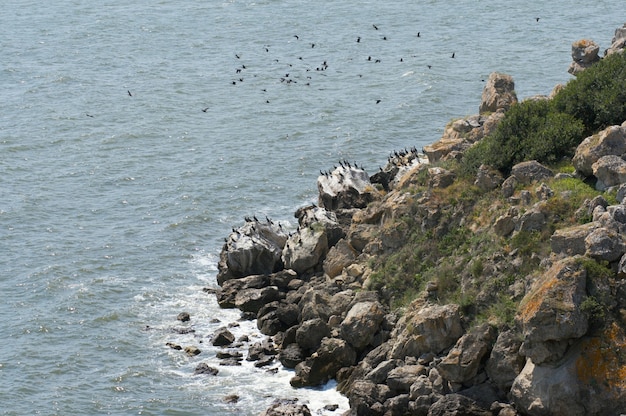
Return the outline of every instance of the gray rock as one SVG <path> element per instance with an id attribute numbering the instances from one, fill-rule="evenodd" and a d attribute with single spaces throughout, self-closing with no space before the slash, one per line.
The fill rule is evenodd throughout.
<path id="1" fill-rule="evenodd" d="M 519 350 L 522 343 L 521 335 L 509 330 L 500 333 L 493 347 L 489 358 L 486 364 L 486 371 L 491 381 L 503 392 L 508 392 L 514 380 L 522 369 L 526 360 L 519 354 Z"/>
<path id="2" fill-rule="evenodd" d="M 243 312 L 250 312 L 256 315 L 263 306 L 269 303 L 280 299 L 280 292 L 276 286 L 269 286 L 259 289 L 250 288 L 242 290 L 237 293 L 235 297 L 235 306 Z"/>
<path id="3" fill-rule="evenodd" d="M 387 380 L 387 384 L 392 391 L 396 394 L 409 393 L 412 385 L 415 383 L 420 376 L 425 376 L 428 372 L 428 368 L 419 364 L 412 365 L 406 365 L 395 368 L 388 373 Z"/>
<path id="4" fill-rule="evenodd" d="M 335 377 L 338 370 L 342 368 L 351 366 L 356 363 L 356 352 L 343 340 L 336 338 L 324 338 L 316 352 L 295 367 L 297 375 L 290 380 L 290 384 L 295 387 L 312 386 L 317 386 L 326 382 L 330 379 Z"/>
<path id="5" fill-rule="evenodd" d="M 559 254 L 565 254 L 571 256 L 585 254 L 586 250 L 585 240 L 590 233 L 599 227 L 598 223 L 593 222 L 589 223 L 556 230 L 551 237 L 550 241 L 552 252 Z"/>
<path id="6" fill-rule="evenodd" d="M 314 350 L 318 348 L 323 338 L 330 335 L 330 330 L 327 323 L 318 318 L 304 321 L 296 331 L 296 343 L 304 350 Z"/>
<path id="7" fill-rule="evenodd" d="M 297 343 L 292 343 L 282 348 L 278 356 L 279 361 L 287 368 L 295 368 L 300 362 L 304 361 L 305 357 L 304 353 L 302 349 Z"/>
<path id="8" fill-rule="evenodd" d="M 190 321 L 190 314 L 187 312 L 182 312 L 178 314 L 177 319 L 178 320 L 182 322 L 186 322 Z"/>
<path id="9" fill-rule="evenodd" d="M 282 260 L 286 268 L 292 269 L 299 274 L 301 274 L 318 265 L 325 257 L 328 251 L 328 241 L 325 227 L 320 224 L 314 223 L 307 227 L 301 228 L 288 239 L 282 252 Z"/>
<path id="10" fill-rule="evenodd" d="M 341 239 L 337 244 L 330 249 L 323 263 L 323 270 L 331 279 L 341 274 L 344 268 L 355 262 L 358 254 L 354 248 L 344 239 Z"/>
<path id="11" fill-rule="evenodd" d="M 515 189 L 518 185 L 519 184 L 519 180 L 514 176 L 509 176 L 502 184 L 502 193 L 505 198 L 509 198 L 513 196 L 515 191 Z"/>
<path id="12" fill-rule="evenodd" d="M 599 159 L 604 156 L 611 155 L 620 156 L 626 152 L 626 127 L 620 126 L 611 126 L 598 133 L 584 139 L 579 145 L 572 160 L 572 163 L 578 172 L 587 177 L 593 175 L 593 164 Z"/>
<path id="13" fill-rule="evenodd" d="M 402 317 L 396 326 L 397 340 L 393 345 L 390 357 L 403 359 L 408 356 L 417 357 L 429 352 L 438 353 L 453 345 L 464 333 L 461 323 L 461 319 L 458 305 L 452 304 L 444 305 L 428 304 L 417 311 L 408 313 Z"/>
<path id="14" fill-rule="evenodd" d="M 576 258 L 567 258 L 557 262 L 534 283 L 531 289 L 521 301 L 516 318 L 523 330 L 523 342 L 520 353 L 538 364 L 545 362 L 554 362 L 562 358 L 571 340 L 579 338 L 587 332 L 588 326 L 588 317 L 580 308 L 582 301 L 586 299 L 586 285 L 587 275 L 585 269 Z"/>
<path id="15" fill-rule="evenodd" d="M 281 258 L 283 248 L 288 236 L 282 228 L 273 223 L 250 220 L 241 227 L 230 234 L 220 254 L 220 260 L 218 264 L 218 270 L 217 281 L 220 286 L 229 279 L 243 277 L 251 275 L 258 275 L 269 274 L 280 270 L 284 267 Z"/>
<path id="16" fill-rule="evenodd" d="M 358 350 L 362 349 L 372 342 L 375 334 L 380 330 L 380 326 L 384 318 L 385 313 L 381 304 L 377 302 L 360 302 L 355 304 L 350 310 L 340 326 L 341 337 Z"/>
<path id="17" fill-rule="evenodd" d="M 537 182 L 552 178 L 554 174 L 551 170 L 538 162 L 533 160 L 534 161 L 527 161 L 519 163 L 513 166 L 510 174 L 513 175 L 523 184 L 530 184 L 534 182 Z"/>
<path id="18" fill-rule="evenodd" d="M 626 245 L 622 236 L 612 229 L 601 227 L 595 229 L 589 233 L 585 239 L 586 254 L 590 257 L 600 260 L 604 260 L 610 262 L 618 260 L 626 251 Z"/>
<path id="19" fill-rule="evenodd" d="M 505 237 L 512 233 L 516 227 L 516 220 L 512 215 L 506 214 L 498 217 L 494 223 L 493 229 L 497 236 Z"/>
<path id="20" fill-rule="evenodd" d="M 607 155 L 599 158 L 592 166 L 593 175 L 597 178 L 596 187 L 597 190 L 603 191 L 610 187 L 622 184 L 626 182 L 626 162 L 621 157 L 614 155 Z"/>
<path id="21" fill-rule="evenodd" d="M 494 72 L 490 74 L 482 93 L 481 103 L 479 107 L 479 113 L 482 114 L 488 112 L 495 112 L 501 109 L 504 110 L 508 110 L 510 106 L 517 102 L 517 97 L 515 91 L 515 85 L 512 77 L 508 75 Z"/>
<path id="22" fill-rule="evenodd" d="M 378 384 L 384 383 L 387 379 L 389 372 L 397 367 L 404 365 L 404 361 L 397 359 L 393 359 L 389 360 L 386 360 L 377 365 L 374 369 L 370 371 L 365 375 L 364 379 L 372 382 Z"/>
<path id="23" fill-rule="evenodd" d="M 461 337 L 439 364 L 437 368 L 442 377 L 447 380 L 454 383 L 465 383 L 476 376 L 481 366 L 484 357 L 491 351 L 491 347 L 495 340 L 496 334 L 495 329 L 486 323 L 475 328 Z"/>
<path id="24" fill-rule="evenodd" d="M 475 401 L 467 397 L 460 394 L 449 394 L 442 397 L 429 408 L 428 416 L 493 416 L 491 411 L 482 407 Z"/>
<path id="25" fill-rule="evenodd" d="M 348 167 L 340 166 L 332 171 L 329 175 L 322 175 L 318 177 L 317 184 L 319 195 L 319 205 L 331 211 L 348 208 L 363 208 L 370 202 L 376 198 L 378 193 L 372 185 L 367 174 L 364 170 L 352 167 Z"/>
<path id="26" fill-rule="evenodd" d="M 195 369 L 194 371 L 194 375 L 210 375 L 214 376 L 218 374 L 219 370 L 213 367 L 212 367 L 205 363 L 199 363 Z"/>
<path id="27" fill-rule="evenodd" d="M 291 400 L 284 399 L 282 400 L 278 400 L 267 408 L 260 416 L 311 416 L 311 413 L 309 409 L 306 404 L 300 404 L 297 399 Z"/>
<path id="28" fill-rule="evenodd" d="M 235 341 L 235 336 L 226 328 L 220 328 L 213 334 L 212 339 L 212 345 L 217 346 L 226 346 L 231 344 Z"/>
<path id="29" fill-rule="evenodd" d="M 478 170 L 476 179 L 474 185 L 478 186 L 481 190 L 486 191 L 492 190 L 496 188 L 502 184 L 504 180 L 500 172 L 485 165 L 481 165 Z"/>
<path id="30" fill-rule="evenodd" d="M 353 384 L 351 390 L 347 393 L 351 410 L 357 415 L 382 415 L 382 410 L 380 405 L 378 412 L 371 408 L 377 403 L 381 405 L 389 398 L 392 396 L 389 387 L 384 384 L 376 384 L 369 381 L 358 381 Z"/>

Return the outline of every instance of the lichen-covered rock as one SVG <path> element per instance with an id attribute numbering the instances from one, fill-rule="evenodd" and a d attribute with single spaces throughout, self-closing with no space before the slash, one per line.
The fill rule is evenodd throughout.
<path id="1" fill-rule="evenodd" d="M 575 76 L 584 70 L 600 60 L 599 54 L 600 46 L 592 40 L 582 39 L 572 43 L 572 53 L 571 53 L 573 61 L 570 65 L 568 72 Z"/>
<path id="2" fill-rule="evenodd" d="M 587 274 L 585 269 L 577 258 L 567 258 L 557 262 L 534 283 L 530 291 L 521 301 L 516 318 L 522 328 L 524 339 L 520 352 L 537 364 L 548 362 L 554 362 L 562 358 L 570 342 L 584 335 L 588 329 L 588 316 L 580 308 L 581 303 L 587 298 L 586 289 Z"/>
<path id="3" fill-rule="evenodd" d="M 609 155 L 620 156 L 626 152 L 626 126 L 610 126 L 603 130 L 595 134 L 584 139 L 577 147 L 572 163 L 578 172 L 587 177 L 594 175 L 592 165 L 601 157 Z"/>
<path id="4" fill-rule="evenodd" d="M 587 248 L 586 247 L 585 240 L 592 231 L 599 227 L 598 223 L 592 222 L 584 224 L 556 230 L 553 234 L 550 240 L 551 248 L 554 253 L 563 254 L 570 256 L 585 254 Z"/>
<path id="5" fill-rule="evenodd" d="M 554 174 L 551 170 L 535 160 L 520 162 L 512 167 L 511 171 L 511 175 L 513 175 L 523 184 L 529 184 L 552 178 Z"/>
<path id="6" fill-rule="evenodd" d="M 451 346 L 463 335 L 459 306 L 454 304 L 442 305 L 433 305 L 429 304 L 416 311 L 409 312 L 401 318 L 396 327 L 397 338 L 391 352 L 391 357 L 402 359 L 408 356 L 417 357 L 429 352 L 438 353 Z"/>
<path id="7" fill-rule="evenodd" d="M 341 337 L 345 340 L 357 350 L 361 350 L 372 342 L 376 333 L 380 330 L 380 326 L 383 321 L 385 314 L 383 307 L 378 301 L 372 302 L 359 302 L 352 306 L 340 326 Z"/>
<path id="8" fill-rule="evenodd" d="M 566 357 L 556 365 L 538 365 L 527 359 L 526 365 L 513 384 L 511 391 L 512 398 L 518 410 L 524 414 L 532 416 L 563 415 L 572 416 L 595 415 L 620 415 L 626 408 L 626 359 L 625 355 L 626 341 L 624 330 L 616 324 L 610 324 L 596 336 L 582 338 L 572 346 Z"/>
<path id="9" fill-rule="evenodd" d="M 626 183 L 626 162 L 621 157 L 614 155 L 607 155 L 598 159 L 592 166 L 593 175 L 598 179 L 595 186 L 597 190 L 603 191 L 610 187 Z"/>
<path id="10" fill-rule="evenodd" d="M 586 254 L 590 257 L 600 260 L 604 260 L 610 262 L 618 260 L 622 256 L 626 250 L 626 245 L 622 236 L 613 229 L 608 229 L 604 227 L 599 227 L 590 232 L 585 239 Z"/>
<path id="11" fill-rule="evenodd" d="M 512 76 L 495 72 L 490 74 L 482 93 L 481 103 L 479 107 L 479 113 L 495 112 L 501 109 L 508 110 L 511 106 L 517 102 L 517 97 L 515 91 L 515 86 Z"/>

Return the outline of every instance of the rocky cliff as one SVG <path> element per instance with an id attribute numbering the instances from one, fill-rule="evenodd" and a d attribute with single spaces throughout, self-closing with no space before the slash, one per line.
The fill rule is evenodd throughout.
<path id="1" fill-rule="evenodd" d="M 465 151 L 491 133 L 517 100 L 511 76 L 493 73 L 484 88 L 479 114 L 450 122 L 440 140 L 419 152 L 415 147 L 392 153 L 386 166 L 373 175 L 346 160 L 318 177 L 319 202 L 297 210 L 298 228 L 290 231 L 269 219 L 249 218 L 229 235 L 220 255 L 217 299 L 222 308 L 240 308 L 269 338 L 253 358 L 261 360 L 276 356 L 284 366 L 295 369 L 292 386 L 315 386 L 334 378 L 350 402 L 350 415 L 617 415 L 626 411 L 626 238 L 626 124 L 610 126 L 583 140 L 572 157 L 549 167 L 532 160 L 517 164 L 505 175 L 485 164 L 469 176 L 457 169 Z M 574 72 L 579 73 L 600 59 L 592 42 L 578 41 L 573 44 Z M 266 414 L 309 414 L 306 405 L 282 403 L 267 410 Z M 623 49 L 626 29 L 617 29 L 611 52 Z"/>

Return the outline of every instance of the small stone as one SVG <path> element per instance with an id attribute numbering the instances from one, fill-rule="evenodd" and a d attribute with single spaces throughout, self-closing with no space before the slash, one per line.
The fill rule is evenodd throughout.
<path id="1" fill-rule="evenodd" d="M 178 314 L 177 319 L 178 320 L 182 322 L 186 322 L 190 321 L 190 314 L 187 312 L 182 312 Z"/>
<path id="2" fill-rule="evenodd" d="M 195 356 L 201 353 L 201 350 L 198 348 L 194 346 L 188 346 L 184 348 L 185 353 L 186 353 L 190 356 Z"/>
<path id="3" fill-rule="evenodd" d="M 194 371 L 194 375 L 211 375 L 216 376 L 219 372 L 219 370 L 215 368 L 209 366 L 208 364 L 204 363 L 199 363 Z"/>
<path id="4" fill-rule="evenodd" d="M 180 345 L 172 343 L 173 342 L 167 342 L 166 345 L 167 346 L 175 350 L 182 350 L 182 347 Z"/>
<path id="5" fill-rule="evenodd" d="M 238 402 L 240 397 L 236 394 L 230 394 L 232 395 L 228 395 L 223 398 L 223 401 L 227 403 L 236 403 Z"/>

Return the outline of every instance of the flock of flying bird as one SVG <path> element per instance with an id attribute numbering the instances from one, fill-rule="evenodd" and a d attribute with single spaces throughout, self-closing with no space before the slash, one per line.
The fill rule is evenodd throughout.
<path id="1" fill-rule="evenodd" d="M 330 66 L 328 59 L 324 59 L 321 63 L 314 65 L 306 64 L 304 56 L 297 55 L 297 60 L 301 65 L 290 63 L 283 63 L 284 65 L 280 66 L 280 60 L 275 57 L 271 61 L 290 72 L 283 72 L 275 79 L 281 84 L 288 85 L 300 82 L 306 86 L 310 86 L 315 73 L 321 73 L 327 71 Z M 255 65 L 242 63 L 235 68 L 235 77 L 229 82 L 235 86 L 244 83 L 247 78 L 245 76 Z M 366 62 L 377 63 L 381 63 L 383 59 L 369 54 L 363 58 Z M 245 62 L 245 57 L 243 53 L 235 53 L 234 56 L 238 62 Z M 310 42 L 304 47 L 310 49 L 315 49 L 319 45 L 314 42 Z M 363 45 L 366 41 L 365 37 L 357 36 L 355 42 Z M 270 45 L 264 45 L 263 48 L 264 53 L 270 53 Z M 303 41 L 299 35 L 292 35 L 296 42 Z M 379 27 L 375 24 L 371 24 L 374 31 L 379 31 Z M 414 38 L 422 38 L 422 32 L 417 32 Z M 389 39 L 385 34 L 378 39 L 385 41 Z M 455 58 L 456 54 L 453 51 L 449 57 Z M 382 99 L 376 99 L 375 104 L 381 103 Z M 262 92 L 267 93 L 267 88 L 262 88 Z M 432 69 L 432 65 L 426 65 L 428 69 Z M 404 63 L 404 58 L 400 58 L 399 61 Z M 303 69 L 305 73 L 304 78 L 302 74 Z M 266 103 L 271 102 L 267 98 Z M 201 111 L 207 112 L 206 108 Z M 362 77 L 362 73 L 357 76 Z"/>

